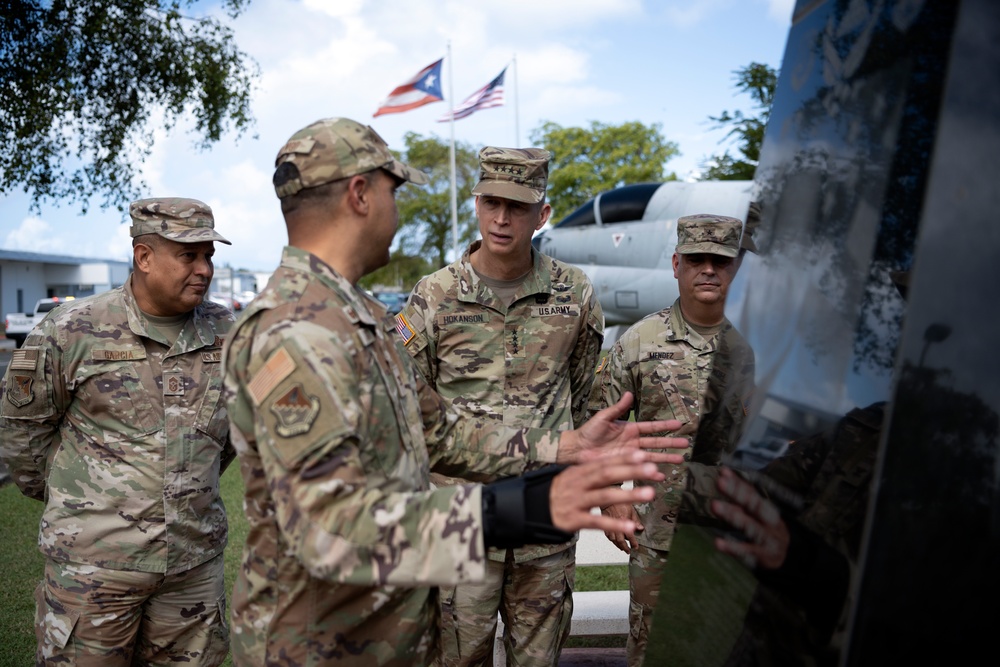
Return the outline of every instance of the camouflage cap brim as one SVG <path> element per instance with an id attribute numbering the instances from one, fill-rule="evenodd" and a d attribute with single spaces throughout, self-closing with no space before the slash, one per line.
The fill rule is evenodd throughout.
<path id="1" fill-rule="evenodd" d="M 429 183 L 429 177 L 423 172 L 418 169 L 412 168 L 394 159 L 381 167 L 402 179 L 417 185 L 424 185 Z"/>
<path id="2" fill-rule="evenodd" d="M 472 190 L 472 194 L 477 195 L 489 195 L 527 203 L 536 203 L 541 202 L 544 196 L 544 192 L 508 181 L 482 180 Z"/>
<path id="3" fill-rule="evenodd" d="M 739 251 L 738 248 L 734 248 L 716 243 L 706 242 L 695 243 L 682 245 L 677 246 L 676 251 L 679 254 L 713 254 L 733 258 L 737 256 Z"/>
<path id="4" fill-rule="evenodd" d="M 229 245 L 233 244 L 212 228 L 204 227 L 177 229 L 163 222 L 144 222 L 133 224 L 130 229 L 130 237 L 136 237 L 148 234 L 156 234 L 167 239 L 182 243 L 192 243 L 208 241 L 216 241 Z"/>
<path id="5" fill-rule="evenodd" d="M 213 229 L 201 228 L 174 232 L 156 232 L 165 238 L 182 243 L 192 243 L 210 241 L 231 245 L 232 243 Z"/>

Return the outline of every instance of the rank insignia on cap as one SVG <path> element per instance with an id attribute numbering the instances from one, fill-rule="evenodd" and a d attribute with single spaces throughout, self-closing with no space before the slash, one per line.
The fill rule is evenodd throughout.
<path id="1" fill-rule="evenodd" d="M 319 400 L 315 397 L 308 395 L 300 383 L 295 383 L 292 387 L 273 402 L 270 409 L 278 419 L 278 423 L 275 428 L 276 432 L 283 437 L 291 437 L 303 434 L 309 431 L 319 412 Z"/>
<path id="2" fill-rule="evenodd" d="M 403 340 L 404 345 L 408 345 L 415 337 L 415 332 L 403 314 L 401 313 L 396 315 L 395 320 L 396 326 L 396 330 Z"/>
<path id="3" fill-rule="evenodd" d="M 6 388 L 5 394 L 10 403 L 19 408 L 24 406 L 32 402 L 34 397 L 33 392 L 33 376 L 14 374 L 11 375 Z"/>

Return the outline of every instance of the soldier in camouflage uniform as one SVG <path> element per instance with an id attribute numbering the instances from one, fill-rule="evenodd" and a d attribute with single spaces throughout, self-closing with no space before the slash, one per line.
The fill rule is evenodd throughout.
<path id="1" fill-rule="evenodd" d="M 397 316 L 400 332 L 414 332 L 402 340 L 426 381 L 463 415 L 494 420 L 508 426 L 567 429 L 583 423 L 603 338 L 603 315 L 589 279 L 581 270 L 533 251 L 532 235 L 546 223 L 552 208 L 544 201 L 550 153 L 538 148 L 516 149 L 487 147 L 480 150 L 480 180 L 473 190 L 482 239 L 473 243 L 460 260 L 417 282 L 405 310 Z M 546 666 L 554 664 L 569 633 L 575 566 L 575 540 L 560 544 L 489 550 L 485 581 L 442 591 L 442 644 L 445 665 L 492 665 L 498 610 L 504 619 L 507 664 Z M 452 484 L 461 481 L 431 475 L 433 483 Z"/>
<path id="2" fill-rule="evenodd" d="M 227 522 L 219 491 L 219 476 L 234 456 L 222 394 L 221 348 L 233 318 L 229 310 L 204 299 L 213 276 L 214 242 L 230 243 L 215 231 L 210 207 L 193 199 L 144 199 L 131 203 L 134 271 L 123 287 L 59 306 L 36 327 L 10 361 L 0 402 L 0 451 L 22 493 L 45 503 L 38 544 L 46 558 L 45 578 L 36 591 L 37 663 L 100 667 L 176 663 L 204 666 L 220 665 L 228 651 L 222 554 L 227 540 Z"/>
<path id="3" fill-rule="evenodd" d="M 679 423 L 664 421 L 650 426 L 614 422 L 627 408 L 626 401 L 572 432 L 513 429 L 489 422 L 460 419 L 422 379 L 401 344 L 394 320 L 355 283 L 365 274 L 386 264 L 397 221 L 395 190 L 405 182 L 425 183 L 426 176 L 398 162 L 375 131 L 346 118 L 323 119 L 297 132 L 278 152 L 274 182 L 290 237 L 280 265 L 263 291 L 243 314 L 225 348 L 225 384 L 234 441 L 240 456 L 250 530 L 233 596 L 233 653 L 235 665 L 429 665 L 436 659 L 439 645 L 437 587 L 482 579 L 485 567 L 485 547 L 568 540 L 571 532 L 610 518 L 588 512 L 598 499 L 625 491 L 606 486 L 614 479 L 662 477 L 643 458 L 659 462 L 662 455 L 623 451 L 608 461 L 544 469 L 489 485 L 463 484 L 431 490 L 430 469 L 457 476 L 518 474 L 529 469 L 531 460 L 552 461 L 607 440 L 613 445 L 684 446 L 682 438 L 639 439 L 639 434 L 676 428 Z M 615 529 L 631 530 L 631 522 L 614 521 Z"/>
<path id="4" fill-rule="evenodd" d="M 724 315 L 726 293 L 742 259 L 740 219 L 700 213 L 677 220 L 678 243 L 672 260 L 680 296 L 672 306 L 647 317 L 630 327 L 612 348 L 600 370 L 599 390 L 595 386 L 593 408 L 615 403 L 626 390 L 635 394 L 635 420 L 674 418 L 684 423 L 677 435 L 698 436 L 698 446 L 685 457 L 702 465 L 717 466 L 725 454 L 735 449 L 752 392 L 754 368 L 752 349 Z M 636 518 L 643 526 L 632 538 L 611 532 L 607 537 L 630 556 L 630 635 L 626 643 L 629 667 L 641 665 L 652 622 L 652 616 L 687 480 L 687 465 L 665 465 L 666 481 L 657 484 L 654 502 L 603 508 L 610 516 Z"/>

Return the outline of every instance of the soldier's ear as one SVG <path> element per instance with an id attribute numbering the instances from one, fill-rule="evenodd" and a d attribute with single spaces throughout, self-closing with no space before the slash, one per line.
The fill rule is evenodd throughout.
<path id="1" fill-rule="evenodd" d="M 541 229 L 545 225 L 549 218 L 551 213 L 551 206 L 547 202 L 543 204 L 540 214 L 538 223 L 535 229 L 537 231 Z"/>
<path id="2" fill-rule="evenodd" d="M 153 253 L 153 250 L 150 246 L 143 243 L 137 243 L 133 248 L 133 261 L 134 269 L 147 273 L 150 271 L 150 265 Z"/>
<path id="3" fill-rule="evenodd" d="M 346 188 L 345 198 L 348 205 L 357 215 L 366 216 L 369 210 L 371 191 L 370 176 L 366 174 L 359 174 L 349 178 Z"/>

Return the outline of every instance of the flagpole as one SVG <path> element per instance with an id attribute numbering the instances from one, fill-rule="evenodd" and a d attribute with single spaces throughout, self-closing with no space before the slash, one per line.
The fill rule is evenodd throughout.
<path id="1" fill-rule="evenodd" d="M 457 213 L 457 193 L 456 170 L 454 115 L 453 73 L 450 40 L 449 39 L 447 49 L 449 76 L 449 92 L 450 130 L 450 149 L 449 153 L 450 161 L 450 190 L 453 242 L 453 261 L 457 261 L 459 257 L 459 247 Z"/>
<path id="2" fill-rule="evenodd" d="M 519 99 L 517 87 L 517 66 L 516 53 L 515 53 L 512 60 L 514 77 L 514 103 L 515 125 L 515 147 L 520 147 L 519 120 Z"/>

